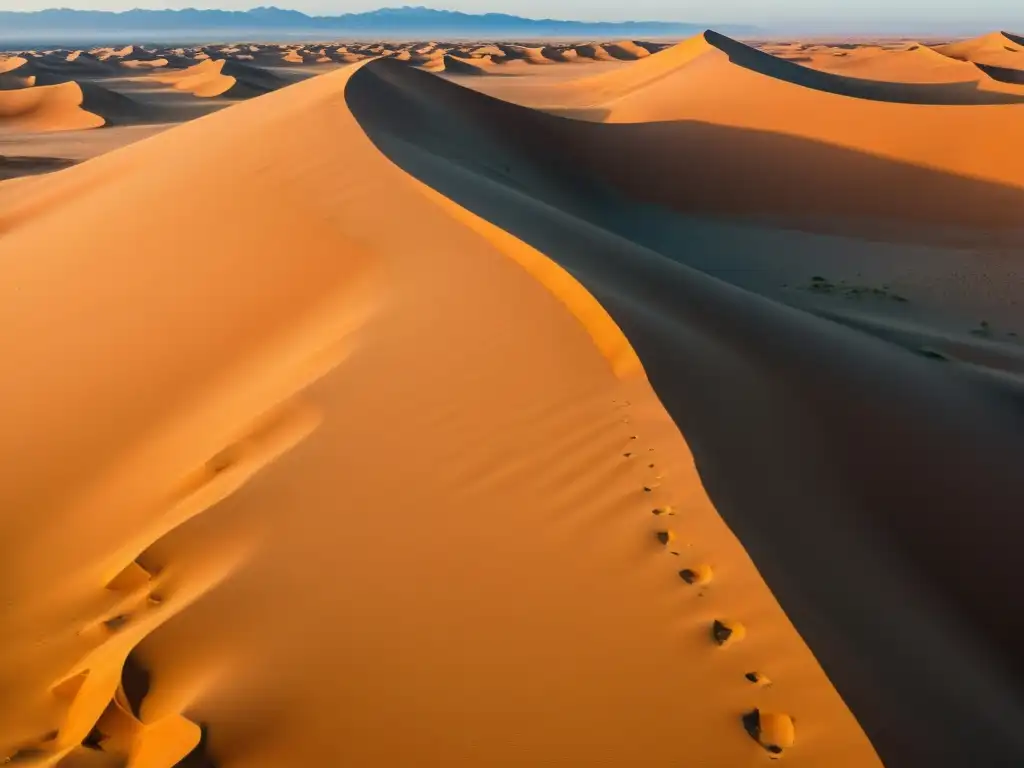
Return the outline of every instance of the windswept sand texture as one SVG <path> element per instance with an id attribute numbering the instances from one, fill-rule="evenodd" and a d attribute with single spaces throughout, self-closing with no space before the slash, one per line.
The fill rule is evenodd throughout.
<path id="1" fill-rule="evenodd" d="M 0 78 L 70 64 L 116 70 L 0 91 L 0 350 L 11 373 L 0 384 L 7 415 L 0 437 L 1 602 L 0 759 L 28 766 L 679 766 L 849 768 L 1024 765 L 1017 543 L 1024 532 L 1021 278 L 1024 90 L 945 48 L 918 43 L 745 45 L 710 31 L 680 44 L 380 43 L 26 52 L 0 62 Z M 85 85 L 138 105 L 144 124 L 90 130 Z"/>

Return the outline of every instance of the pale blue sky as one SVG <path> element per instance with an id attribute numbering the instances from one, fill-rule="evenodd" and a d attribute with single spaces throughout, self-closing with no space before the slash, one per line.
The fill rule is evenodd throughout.
<path id="1" fill-rule="evenodd" d="M 178 8 L 188 6 L 203 8 L 244 9 L 263 4 L 295 9 L 314 14 L 332 14 L 369 10 L 383 6 L 418 5 L 477 13 L 492 11 L 512 13 L 523 16 L 591 20 L 657 19 L 702 22 L 741 22 L 770 26 L 788 26 L 793 24 L 858 28 L 905 27 L 959 24 L 988 29 L 1021 27 L 1024 22 L 1024 0 L 976 0 L 955 2 L 939 0 L 442 0 L 438 2 L 407 0 L 185 0 L 176 3 L 162 0 L 3 0 L 4 10 L 37 10 L 56 6 L 101 10 L 123 10 L 131 8 Z"/>

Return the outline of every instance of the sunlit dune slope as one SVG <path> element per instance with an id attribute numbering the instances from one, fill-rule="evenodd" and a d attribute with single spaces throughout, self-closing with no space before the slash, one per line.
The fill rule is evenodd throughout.
<path id="1" fill-rule="evenodd" d="M 157 58 L 138 60 L 132 60 L 121 62 L 121 66 L 127 69 L 139 70 L 160 69 L 167 67 L 170 63 L 167 58 Z"/>
<path id="2" fill-rule="evenodd" d="M 169 768 L 201 738 L 218 766 L 376 765 L 761 765 L 781 749 L 788 766 L 879 766 L 871 746 L 704 493 L 687 445 L 652 392 L 631 346 L 600 304 L 547 256 L 419 183 L 380 153 L 346 105 L 359 65 L 249 101 L 54 175 L 0 186 L 0 346 L 12 371 L 0 387 L 9 414 L 0 441 L 3 541 L 15 542 L 0 561 L 1 688 L 18 705 L 0 717 L 0 748 L 52 764 L 60 756 Z M 433 78 L 398 62 L 376 61 L 368 66 Z"/>

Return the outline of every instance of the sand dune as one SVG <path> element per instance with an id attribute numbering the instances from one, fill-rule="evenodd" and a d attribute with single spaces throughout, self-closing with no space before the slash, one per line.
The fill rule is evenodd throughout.
<path id="1" fill-rule="evenodd" d="M 541 49 L 542 56 L 555 62 L 562 63 L 567 63 L 579 61 L 580 59 L 578 52 L 572 48 L 563 48 L 555 46 L 546 46 Z"/>
<path id="2" fill-rule="evenodd" d="M 505 55 L 501 48 L 496 45 L 473 46 L 469 51 L 470 56 L 489 56 L 493 58 L 500 58 Z M 414 52 L 423 54 L 432 52 L 436 47 L 432 46 Z"/>
<path id="3" fill-rule="evenodd" d="M 159 58 L 140 60 L 130 60 L 121 62 L 121 66 L 130 69 L 139 69 L 143 70 L 150 69 L 159 69 L 169 66 L 170 61 L 166 58 Z"/>
<path id="4" fill-rule="evenodd" d="M 70 59 L 62 55 L 45 54 L 28 57 L 16 57 L 21 64 L 8 70 L 8 74 L 24 77 L 34 77 L 37 85 L 54 85 L 66 82 L 101 79 L 123 74 L 110 63 L 87 56 L 79 56 Z"/>
<path id="5" fill-rule="evenodd" d="M 185 91 L 202 98 L 221 96 L 236 98 L 250 98 L 282 87 L 286 82 L 265 70 L 249 66 L 242 62 L 223 59 L 209 59 L 183 70 L 156 74 L 152 76 L 154 81 L 171 85 L 178 90 Z"/>
<path id="6" fill-rule="evenodd" d="M 923 84 L 868 80 L 822 72 L 786 61 L 709 32 L 620 69 L 554 86 L 526 84 L 490 92 L 526 106 L 548 109 L 573 118 L 612 123 L 704 123 L 792 136 L 840 146 L 941 171 L 1019 187 L 1024 177 L 1024 157 L 1014 150 L 1018 125 L 1024 112 L 1024 92 L 987 78 L 974 82 Z M 961 217 L 985 216 L 977 208 L 949 201 L 949 207 L 963 210 Z M 472 86 L 488 92 L 488 81 Z M 673 131 L 666 125 L 656 130 Z"/>
<path id="7" fill-rule="evenodd" d="M 645 47 L 633 41 L 621 41 L 614 43 L 607 43 L 603 47 L 613 58 L 630 61 L 647 57 L 652 53 Z"/>
<path id="8" fill-rule="evenodd" d="M 492 101 L 473 98 L 463 90 L 423 77 L 409 83 L 414 74 L 379 67 L 361 69 L 349 89 L 349 100 L 359 120 L 392 158 L 447 195 L 556 256 L 608 305 L 620 307 L 615 320 L 635 329 L 644 342 L 662 372 L 658 379 L 666 395 L 674 385 L 684 386 L 691 395 L 709 398 L 707 413 L 714 414 L 715 380 L 705 380 L 696 373 L 689 385 L 683 385 L 685 364 L 672 351 L 684 329 L 710 320 L 704 308 L 679 318 L 680 325 L 670 331 L 668 317 L 673 314 L 674 291 L 683 291 L 692 297 L 693 306 L 707 307 L 713 293 L 720 296 L 722 317 L 738 312 L 748 297 L 715 288 L 685 269 L 676 276 L 673 291 L 664 291 L 665 302 L 654 317 L 644 313 L 649 301 L 637 298 L 659 292 L 655 285 L 672 271 L 663 257 L 638 249 L 608 231 L 617 218 L 627 222 L 632 212 L 621 208 L 625 199 L 650 199 L 641 186 L 660 176 L 666 180 L 663 189 L 686 187 L 694 189 L 689 201 L 699 203 L 717 176 L 722 201 L 753 186 L 721 164 L 735 161 L 737 167 L 759 168 L 770 178 L 779 178 L 762 164 L 728 155 L 751 141 L 749 132 L 735 136 L 724 130 L 717 134 L 724 154 L 715 156 L 710 140 L 717 135 L 712 129 L 698 135 L 657 133 L 656 126 L 583 126 L 560 120 L 545 120 L 537 114 Z M 956 642 L 951 635 L 941 641 L 928 630 L 935 644 L 950 642 L 950 674 L 959 681 L 940 692 L 931 679 L 934 662 L 921 658 L 916 666 L 908 666 L 907 657 L 887 641 L 873 645 L 869 639 L 878 629 L 874 619 L 862 623 L 846 622 L 846 631 L 854 633 L 841 653 L 836 646 L 818 651 L 828 653 L 832 673 L 841 677 L 842 688 L 859 700 L 858 716 L 870 719 L 871 734 L 885 750 L 883 757 L 889 765 L 956 764 L 970 757 L 995 764 L 1011 755 L 1018 760 L 1023 748 L 1013 724 L 1021 711 L 1014 705 L 1003 674 L 988 668 L 990 659 L 967 650 L 953 651 Z M 974 531 L 988 542 L 973 549 L 970 558 L 977 568 L 985 562 L 997 572 L 1006 567 L 988 561 L 988 547 L 997 545 L 1009 511 L 1022 491 L 1006 458 L 1020 453 L 1019 438 L 997 424 L 1010 415 L 998 405 L 999 397 L 987 404 L 982 390 L 963 389 L 952 382 L 939 398 L 953 397 L 985 423 L 985 437 L 979 434 L 970 440 L 977 449 L 986 444 L 994 475 L 968 481 L 961 475 L 942 491 L 934 487 L 928 473 L 903 480 L 930 497 L 921 509 L 933 521 L 933 513 L 942 507 L 945 521 L 926 544 L 917 539 L 917 524 L 907 519 L 907 538 L 902 538 L 903 556 L 928 570 L 932 585 L 941 585 L 941 563 L 946 558 L 966 555 L 958 546 L 956 506 L 943 496 L 955 486 L 968 496 L 983 492 L 990 500 L 992 513 L 983 526 L 987 532 Z M 835 336 L 829 326 L 809 326 L 800 331 L 798 318 L 781 311 L 772 322 L 790 328 L 793 360 L 806 359 L 811 366 L 832 366 L 837 380 L 846 379 L 857 366 L 871 365 L 874 373 L 859 376 L 878 376 L 886 369 L 901 382 L 893 389 L 882 383 L 873 388 L 859 377 L 858 391 L 878 398 L 877 407 L 894 397 L 893 405 L 900 413 L 935 374 L 927 365 L 893 355 L 884 345 L 872 346 L 865 340 Z M 817 166 L 820 177 L 842 179 L 848 197 L 858 197 L 855 190 L 885 190 L 885 182 L 916 171 L 880 165 L 871 168 L 864 157 L 851 157 L 848 165 L 841 168 L 815 152 L 814 146 L 779 145 L 767 148 L 762 160 L 772 156 L 792 162 L 806 154 L 806 163 Z M 984 622 L 986 639 L 974 641 L 999 645 L 1001 663 L 1012 663 L 1015 619 L 1000 619 L 980 605 L 989 599 L 982 597 L 991 581 L 972 595 L 947 603 L 947 609 L 959 614 L 958 622 Z M 930 182 L 949 184 L 933 199 L 921 198 L 921 209 L 915 214 L 906 207 L 891 210 L 892 217 L 931 216 L 938 225 L 945 212 L 931 207 L 946 205 L 940 198 L 973 199 L 987 187 L 933 173 L 928 180 L 921 177 L 913 187 L 927 193 Z M 877 593 L 863 594 L 858 586 L 863 559 L 874 546 L 866 529 L 858 529 L 869 538 L 863 542 L 864 550 L 847 549 L 845 588 L 833 582 L 823 594 L 834 595 L 833 589 L 849 589 L 863 596 L 865 617 L 880 609 Z M 921 410 L 912 409 L 918 416 L 888 414 L 887 419 L 921 418 L 908 428 L 908 442 L 897 450 L 909 452 L 907 460 L 925 450 L 912 435 L 927 422 L 930 429 L 975 429 L 968 422 L 936 424 L 946 406 L 936 403 Z M 885 608 L 886 622 L 908 622 L 905 638 L 922 629 L 921 620 L 940 634 L 948 619 L 941 612 L 926 619 L 923 614 L 908 615 L 909 606 L 897 600 Z M 750 536 L 771 536 L 771 524 L 763 524 L 758 510 L 759 494 L 753 493 L 744 501 L 737 497 L 732 524 L 750 529 Z M 962 699 L 961 685 L 998 696 L 1000 714 Z M 595 177 L 606 185 L 611 181 L 626 193 L 607 207 L 592 199 Z M 713 367 L 731 368 L 730 356 L 718 358 L 713 344 L 704 353 L 706 339 L 700 336 L 689 349 Z M 1012 209 L 1024 200 L 1022 192 L 991 188 L 991 194 L 1006 196 L 1002 226 L 1012 226 Z M 749 325 L 738 324 L 736 342 L 746 333 L 754 346 L 762 343 L 761 320 L 750 319 Z M 879 458 L 874 466 L 881 489 L 895 482 L 889 458 Z M 818 517 L 827 505 L 845 497 L 824 492 L 805 512 L 810 517 Z M 793 565 L 799 546 L 789 549 L 786 558 L 769 567 L 770 556 L 761 565 L 780 575 Z M 804 616 L 807 630 L 821 631 L 842 646 L 819 614 Z M 842 407 L 828 397 L 816 417 L 826 423 Z M 640 268 L 640 263 L 649 265 L 649 283 L 640 278 L 629 279 L 631 288 L 622 289 L 620 281 Z M 876 685 L 867 682 L 864 654 L 872 654 L 878 664 Z M 787 192 L 771 186 L 764 189 L 764 202 L 775 196 L 796 200 L 796 185 Z M 837 344 L 853 344 L 857 354 L 830 356 L 824 349 Z M 761 476 L 762 492 L 780 492 L 776 480 L 786 474 Z M 821 198 L 821 187 L 805 187 L 800 196 L 805 206 Z M 943 744 L 931 744 L 929 734 L 937 721 L 944 722 Z M 765 321 L 777 311 L 769 304 L 748 307 Z M 810 458 L 797 445 L 788 457 L 798 466 Z M 977 732 L 984 731 L 995 740 L 979 752 Z M 684 416 L 689 400 L 680 398 L 678 418 L 686 418 L 696 426 L 701 420 Z M 822 525 L 835 525 L 849 513 L 840 511 L 846 502 L 839 502 L 832 522 Z M 802 596 L 794 596 L 795 605 L 811 598 L 803 588 L 790 583 Z M 804 345 L 822 345 L 819 353 L 808 357 Z M 808 398 L 818 385 L 809 380 L 804 391 Z M 660 202 L 679 205 L 678 192 Z M 856 178 L 856 168 L 875 177 L 871 180 Z M 405 126 L 416 125 L 418 140 L 411 137 Z M 993 219 L 973 222 L 981 229 L 992 225 Z M 617 163 L 621 172 L 610 178 L 609 166 Z M 879 520 L 864 508 L 858 518 Z M 666 159 L 680 157 L 678 167 L 666 166 Z M 856 417 L 851 413 L 850 429 L 859 430 Z M 785 419 L 799 420 L 800 406 Z M 703 460 L 713 463 L 724 460 L 707 454 Z M 763 417 L 750 413 L 748 417 L 758 424 Z M 813 556 L 806 563 L 812 572 L 816 567 Z M 706 428 L 715 431 L 713 414 Z M 492 154 L 495 147 L 502 147 L 503 156 Z M 815 612 L 826 610 L 824 603 L 816 605 Z M 688 185 L 678 185 L 678 178 L 687 178 Z M 897 501 L 887 514 L 897 514 Z M 753 467 L 764 458 L 751 457 Z M 851 605 L 843 598 L 841 612 Z M 795 509 L 799 507 L 795 494 L 791 499 Z M 692 156 L 680 151 L 691 146 Z M 401 124 L 394 119 L 399 114 L 405 117 Z M 877 496 L 865 504 L 878 504 Z M 1006 600 L 1014 588 L 1007 586 Z M 829 621 L 842 621 L 836 614 Z M 728 474 L 720 481 L 729 484 Z"/>
<path id="9" fill-rule="evenodd" d="M 33 131 L 70 130 L 103 126 L 107 121 L 100 115 L 83 108 L 84 94 L 80 84 L 69 82 L 60 85 L 38 86 L 0 92 L 0 131 L 20 130 Z"/>
<path id="10" fill-rule="evenodd" d="M 0 90 L 0 131 L 51 131 L 74 130 L 111 125 L 136 123 L 148 119 L 151 111 L 129 98 L 94 83 L 70 81 L 54 85 L 36 85 L 13 90 Z"/>
<path id="11" fill-rule="evenodd" d="M 758 766 L 773 759 L 808 768 L 1012 766 L 1024 762 L 1015 545 L 1020 536 L 1023 350 L 1018 340 L 1024 163 L 1015 143 L 1024 109 L 1014 83 L 917 44 L 785 44 L 761 50 L 710 32 L 661 51 L 659 44 L 408 43 L 144 47 L 23 55 L 0 78 L 34 65 L 117 67 L 123 94 L 90 81 L 0 89 L 0 128 L 6 131 L 0 189 L 0 348 L 13 375 L 0 381 L 8 416 L 0 438 L 0 541 L 17 542 L 0 557 L 0 688 L 13 705 L 0 714 L 0 761 L 37 766 L 532 765 Z M 15 133 L 100 125 L 169 96 L 207 115 L 68 168 L 58 143 Z M 976 331 L 949 331 L 963 310 L 988 318 Z M 946 345 L 923 354 L 910 339 L 930 334 Z"/>
<path id="12" fill-rule="evenodd" d="M 497 45 L 505 60 L 510 61 L 524 61 L 530 64 L 541 65 L 546 65 L 554 63 L 551 59 L 547 57 L 543 54 L 544 46 L 529 47 L 529 46 L 502 44 Z"/>
<path id="13" fill-rule="evenodd" d="M 0 73 L 0 90 L 10 90 L 30 87 L 36 84 L 36 77 L 29 75 L 24 76 L 14 73 Z"/>
<path id="14" fill-rule="evenodd" d="M 612 61 L 616 59 L 600 44 L 579 45 L 574 49 L 577 53 L 579 57 L 601 61 Z"/>
<path id="15" fill-rule="evenodd" d="M 205 723 L 218 764 L 232 765 L 228 743 L 260 734 L 261 749 L 243 757 L 250 766 L 315 760 L 406 765 L 427 749 L 441 762 L 631 761 L 640 742 L 653 762 L 750 762 L 790 739 L 772 736 L 768 712 L 795 717 L 806 734 L 829 733 L 792 748 L 797 764 L 877 765 L 866 739 L 702 492 L 687 448 L 650 390 L 628 342 L 588 294 L 544 256 L 415 183 L 377 151 L 339 99 L 350 80 L 348 71 L 302 83 L 20 189 L 18 205 L 4 207 L 5 312 L 32 344 L 3 343 L 34 384 L 8 383 L 7 403 L 50 402 L 7 428 L 13 477 L 4 498 L 35 498 L 36 522 L 7 520 L 23 545 L 5 566 L 6 636 L 11 638 L 5 688 L 26 705 L 3 724 L 2 742 L 57 755 L 78 753 L 94 724 L 103 753 L 134 754 L 173 731 L 160 765 L 169 765 L 199 738 L 194 723 Z M 98 337 L 119 367 L 85 365 L 78 377 L 40 378 L 54 348 L 94 350 Z M 49 430 L 64 397 L 87 389 L 97 397 L 88 410 L 108 425 L 83 454 L 80 440 L 97 426 L 89 417 Z M 131 201 L 155 186 L 174 199 L 191 226 L 154 229 L 169 218 L 154 206 L 106 208 L 108 196 Z M 78 247 L 46 261 L 7 258 L 40 244 L 56 211 Z M 119 672 L 129 653 L 151 670 L 151 685 L 136 711 Z M 99 258 L 120 275 L 114 295 L 83 290 Z M 675 574 L 682 567 L 701 567 L 707 557 L 716 574 L 707 596 Z M 183 352 L 121 355 L 158 329 Z M 151 243 L 145 259 L 107 247 L 112 229 Z M 316 197 L 283 202 L 302 167 L 320 178 Z M 38 449 L 68 470 L 60 491 L 32 467 Z M 301 658 L 347 658 L 344 664 L 286 667 L 268 662 L 289 648 Z M 26 629 L 78 628 L 53 649 L 38 649 Z M 763 663 L 789 683 L 759 692 L 743 675 Z M 765 711 L 761 745 L 744 732 L 741 714 Z M 654 534 L 678 529 L 685 556 L 669 555 Z M 30 567 L 44 549 L 65 565 L 42 573 Z M 338 740 L 338 690 L 362 702 L 342 709 L 345 738 Z M 319 586 L 329 560 L 337 596 L 324 602 Z M 397 213 L 402 221 L 385 250 L 374 243 Z M 413 725 L 401 740 L 379 738 L 396 721 Z M 59 542 L 44 534 L 40 519 L 62 520 Z M 678 505 L 684 526 L 650 513 Z M 376 497 L 377 513 L 340 516 Z M 48 321 L 43 305 L 61 306 L 67 323 Z M 53 685 L 71 704 L 68 714 L 45 692 Z M 228 647 L 242 650 L 242 666 L 224 666 Z M 420 381 L 413 400 L 398 378 Z M 458 363 L 470 349 L 477 362 L 471 370 Z M 400 441 L 381 419 L 399 419 Z M 56 725 L 56 738 L 31 740 Z M 335 483 L 344 455 L 346 483 Z M 13 575 L 33 575 L 28 590 Z"/>
<path id="16" fill-rule="evenodd" d="M 985 73 L 972 63 L 956 61 L 924 45 L 912 44 L 905 49 L 893 51 L 881 49 L 869 56 L 857 56 L 814 58 L 812 66 L 846 76 L 871 80 L 910 83 L 942 83 L 975 82 L 986 78 Z"/>
<path id="17" fill-rule="evenodd" d="M 281 62 L 291 64 L 301 64 L 306 63 L 306 59 L 300 51 L 296 50 L 288 50 L 281 55 Z"/>
<path id="18" fill-rule="evenodd" d="M 25 58 L 17 56 L 6 56 L 4 57 L 0 57 L 0 74 L 4 74 L 12 72 L 24 66 L 28 62 Z"/>
<path id="19" fill-rule="evenodd" d="M 951 58 L 983 65 L 1004 68 L 1024 70 L 1024 42 L 1020 37 L 1004 32 L 996 32 L 976 38 L 937 47 L 938 52 Z"/>
<path id="20" fill-rule="evenodd" d="M 477 76 L 491 74 L 495 65 L 490 56 L 480 56 L 468 59 L 448 54 L 441 58 L 442 67 L 437 67 L 450 74 Z"/>
<path id="21" fill-rule="evenodd" d="M 744 78 L 751 87 L 757 80 L 759 87 L 774 88 L 773 83 L 836 95 L 881 102 L 928 105 L 1013 104 L 1024 103 L 1024 93 L 1007 93 L 958 83 L 926 84 L 903 83 L 847 77 L 808 68 L 763 52 L 710 31 L 655 55 L 624 71 L 605 75 L 580 85 L 590 96 L 605 99 L 637 100 L 635 90 L 648 84 L 656 85 L 658 91 L 648 93 L 642 98 L 656 104 L 659 110 L 672 109 L 685 102 L 683 94 L 691 94 L 702 82 L 728 87 Z M 676 85 L 683 85 L 687 90 L 669 99 L 666 91 Z M 644 114 L 639 120 L 662 119 Z M 773 97 L 786 99 L 787 95 L 772 93 Z M 686 77 L 686 82 L 677 84 L 674 80 Z M 623 111 L 620 104 L 616 104 L 616 112 Z M 681 67 L 689 67 L 684 75 Z"/>

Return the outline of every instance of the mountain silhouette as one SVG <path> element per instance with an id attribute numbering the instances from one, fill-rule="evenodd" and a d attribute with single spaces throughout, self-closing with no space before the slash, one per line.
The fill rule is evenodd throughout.
<path id="1" fill-rule="evenodd" d="M 612 36 L 635 37 L 639 36 L 684 37 L 701 32 L 708 24 L 654 21 L 598 22 L 527 18 L 501 13 L 469 14 L 459 12 L 407 6 L 333 16 L 311 16 L 298 11 L 269 7 L 260 7 L 245 11 L 203 10 L 191 8 L 176 10 L 152 10 L 136 9 L 122 12 L 92 11 L 58 8 L 32 12 L 0 11 L 0 39 L 36 38 L 49 40 L 104 36 L 108 39 L 141 34 L 182 41 L 182 34 L 203 36 L 283 33 L 291 35 L 321 33 L 367 37 L 424 36 L 495 37 Z M 724 26 L 718 27 L 731 34 L 755 31 L 752 27 Z"/>

